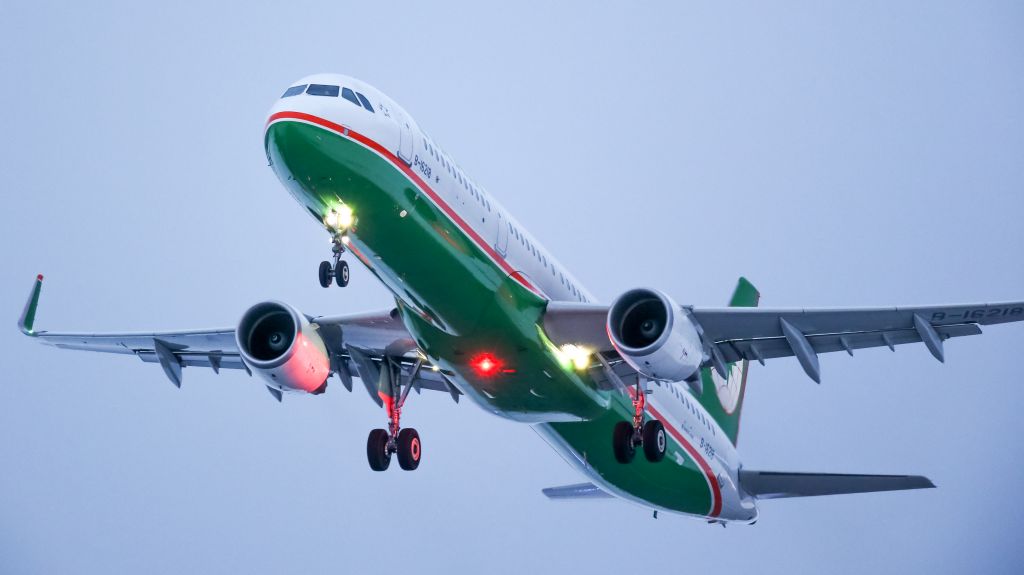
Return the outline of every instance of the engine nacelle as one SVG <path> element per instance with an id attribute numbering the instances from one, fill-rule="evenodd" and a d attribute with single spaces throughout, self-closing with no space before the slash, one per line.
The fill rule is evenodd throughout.
<path id="1" fill-rule="evenodd" d="M 612 343 L 623 359 L 639 372 L 651 378 L 675 381 L 681 381 L 695 374 L 703 361 L 703 347 L 699 333 L 691 320 L 671 298 L 656 290 L 640 288 L 629 291 L 617 298 L 608 311 L 607 330 Z"/>
<path id="2" fill-rule="evenodd" d="M 254 305 L 243 315 L 236 330 L 236 341 L 242 359 L 251 370 L 265 379 L 268 385 L 276 389 L 301 391 L 312 393 L 321 392 L 330 372 L 330 358 L 323 340 L 306 318 L 295 309 L 283 303 L 270 301 Z"/>

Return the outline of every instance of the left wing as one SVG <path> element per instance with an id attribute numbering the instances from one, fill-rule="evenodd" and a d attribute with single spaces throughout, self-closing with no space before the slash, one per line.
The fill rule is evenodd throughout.
<path id="1" fill-rule="evenodd" d="M 44 276 L 38 275 L 19 321 L 19 330 L 42 343 L 60 348 L 136 356 L 145 362 L 160 364 L 164 372 L 174 385 L 181 387 L 183 367 L 210 367 L 218 374 L 222 368 L 250 371 L 242 360 L 236 343 L 234 327 L 195 330 L 110 333 L 66 333 L 35 330 L 35 319 Z M 417 358 L 409 344 L 412 338 L 393 309 L 377 312 L 327 317 L 309 317 L 310 323 L 315 323 L 331 357 L 331 371 L 339 377 L 347 389 L 352 390 L 352 376 L 361 377 L 373 401 L 380 403 L 376 390 L 380 364 L 387 358 L 401 363 L 410 374 Z M 412 384 L 417 391 L 424 389 L 449 392 L 456 400 L 459 393 L 439 372 L 425 369 L 419 371 Z M 270 388 L 275 397 L 280 400 L 280 393 Z"/>
<path id="2" fill-rule="evenodd" d="M 949 338 L 981 334 L 980 326 L 1024 320 L 1024 302 L 1008 302 L 914 307 L 813 309 L 779 309 L 734 307 L 704 309 L 681 305 L 680 312 L 688 314 L 699 327 L 711 353 L 704 366 L 714 366 L 716 353 L 722 365 L 743 359 L 763 362 L 768 359 L 795 356 L 811 379 L 821 382 L 817 354 L 844 350 L 852 356 L 854 350 L 873 347 L 888 347 L 894 351 L 894 345 L 923 342 L 936 359 L 944 361 L 943 342 Z M 590 304 L 551 303 L 543 320 L 545 331 L 554 344 L 586 345 L 598 351 L 613 351 L 605 327 L 608 310 L 606 306 Z"/>

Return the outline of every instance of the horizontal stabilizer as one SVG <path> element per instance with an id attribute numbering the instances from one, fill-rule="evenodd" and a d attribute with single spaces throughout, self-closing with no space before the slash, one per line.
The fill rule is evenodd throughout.
<path id="1" fill-rule="evenodd" d="M 740 485 L 745 492 L 760 499 L 768 499 L 888 491 L 928 488 L 935 488 L 934 484 L 926 477 L 909 475 L 872 475 L 850 474 L 808 473 L 795 473 L 741 470 L 739 474 Z"/>
<path id="2" fill-rule="evenodd" d="M 591 483 L 576 484 L 546 488 L 542 490 L 543 494 L 549 498 L 557 500 L 562 499 L 590 499 L 611 498 L 612 496 Z"/>

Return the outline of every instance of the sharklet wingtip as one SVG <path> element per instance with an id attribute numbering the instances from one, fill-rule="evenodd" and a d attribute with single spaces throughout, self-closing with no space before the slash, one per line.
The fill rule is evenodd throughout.
<path id="1" fill-rule="evenodd" d="M 40 295 L 43 278 L 43 274 L 37 274 L 32 290 L 26 303 L 18 322 L 18 327 L 23 334 L 29 336 L 35 336 L 34 323 Z"/>

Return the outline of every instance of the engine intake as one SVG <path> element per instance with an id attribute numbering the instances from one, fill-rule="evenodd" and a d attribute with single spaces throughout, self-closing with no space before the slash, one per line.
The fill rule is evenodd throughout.
<path id="1" fill-rule="evenodd" d="M 236 330 L 236 340 L 242 359 L 251 370 L 263 377 L 270 386 L 277 389 L 301 391 L 315 393 L 322 390 L 330 371 L 330 360 L 323 340 L 306 318 L 295 309 L 283 303 L 270 301 L 256 304 L 244 313 Z"/>
<path id="2" fill-rule="evenodd" d="M 671 298 L 656 290 L 641 288 L 628 291 L 618 298 L 608 310 L 607 330 L 612 343 L 624 360 L 642 374 L 655 379 L 678 381 L 686 379 L 696 373 L 703 361 L 703 348 L 699 332 L 691 320 Z"/>

